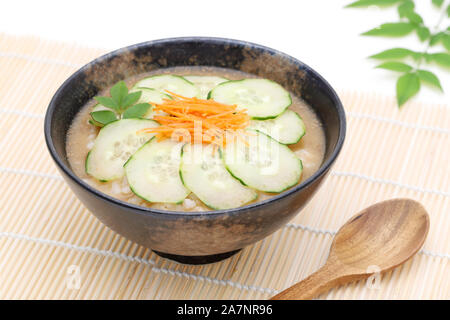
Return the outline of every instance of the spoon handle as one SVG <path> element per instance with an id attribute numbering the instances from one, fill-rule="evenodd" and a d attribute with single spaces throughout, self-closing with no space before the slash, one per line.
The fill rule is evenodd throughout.
<path id="1" fill-rule="evenodd" d="M 335 265 L 326 264 L 317 271 L 298 283 L 288 288 L 271 298 L 271 300 L 308 300 L 313 298 L 326 291 L 343 283 L 354 280 L 354 276 L 342 276 L 340 272 L 336 269 Z"/>

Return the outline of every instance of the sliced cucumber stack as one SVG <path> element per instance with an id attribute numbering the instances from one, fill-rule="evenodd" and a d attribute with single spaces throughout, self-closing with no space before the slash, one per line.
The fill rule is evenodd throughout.
<path id="1" fill-rule="evenodd" d="M 227 168 L 231 173 L 235 177 L 248 186 L 261 191 L 273 193 L 279 193 L 297 184 L 300 180 L 302 169 L 302 162 L 287 146 L 258 131 L 248 130 L 250 135 L 241 137 L 227 144 L 224 150 L 224 158 Z"/>
<path id="2" fill-rule="evenodd" d="M 273 119 L 263 120 L 251 120 L 250 125 L 246 128 L 256 130 L 268 135 L 279 142 L 285 144 L 294 144 L 300 141 L 305 133 L 305 126 L 300 116 L 295 112 L 291 110 L 287 110 L 277 117 Z"/>
<path id="3" fill-rule="evenodd" d="M 201 99 L 207 99 L 208 95 L 209 92 L 218 85 L 229 80 L 225 78 L 216 76 L 198 76 L 192 75 L 194 76 L 184 76 L 184 78 L 191 82 L 199 88 L 200 92 L 198 96 L 197 97 Z"/>
<path id="4" fill-rule="evenodd" d="M 212 209 L 220 210 L 238 207 L 257 199 L 257 193 L 253 190 L 244 186 L 227 171 L 224 164 L 219 151 L 214 149 L 213 145 L 192 144 L 187 144 L 183 147 L 180 171 L 180 175 L 186 187 L 192 191 L 200 200 Z"/>
<path id="5" fill-rule="evenodd" d="M 239 109 L 246 109 L 248 114 L 255 119 L 266 119 L 275 118 L 286 110 L 292 102 L 290 94 L 285 89 L 275 82 L 265 79 L 245 79 L 243 80 L 235 80 L 222 83 L 209 92 L 208 98 L 213 99 L 216 101 L 227 104 L 236 104 Z"/>
<path id="6" fill-rule="evenodd" d="M 143 146 L 128 160 L 124 166 L 128 182 L 132 191 L 138 196 L 147 201 L 153 202 L 176 203 L 181 203 L 190 192 L 182 183 L 179 173 L 182 144 L 170 140 L 166 140 L 159 142 L 153 137 L 150 141 Z"/>
<path id="7" fill-rule="evenodd" d="M 173 99 L 170 95 L 163 93 L 155 89 L 142 87 L 138 87 L 134 86 L 130 91 L 131 92 L 141 91 L 142 93 L 140 98 L 137 103 L 148 103 L 152 105 L 144 116 L 144 118 L 148 118 L 149 119 L 153 118 L 153 105 L 156 104 L 160 104 L 164 102 L 163 98 L 164 99 Z"/>
<path id="8" fill-rule="evenodd" d="M 175 75 L 158 75 L 154 76 L 148 77 L 139 81 L 133 86 L 133 90 L 140 87 L 148 88 L 152 88 L 157 90 L 162 93 L 167 93 L 165 90 L 187 97 L 194 97 L 198 95 L 200 91 L 194 84 L 187 80 L 183 77 Z"/>
<path id="9" fill-rule="evenodd" d="M 152 120 L 140 119 L 122 119 L 108 124 L 101 129 L 94 143 L 94 146 L 89 153 L 86 159 L 85 167 L 88 174 L 103 182 L 121 178 L 124 174 L 123 165 L 137 149 L 155 135 L 152 133 L 139 132 L 139 130 L 146 128 L 151 128 L 159 126 L 158 123 Z"/>

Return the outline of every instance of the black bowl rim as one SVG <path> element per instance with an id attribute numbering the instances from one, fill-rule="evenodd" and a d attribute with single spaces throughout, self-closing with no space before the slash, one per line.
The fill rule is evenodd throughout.
<path id="1" fill-rule="evenodd" d="M 342 148 L 345 139 L 346 131 L 346 118 L 343 106 L 336 92 L 326 80 L 316 71 L 301 61 L 280 51 L 261 45 L 246 41 L 226 38 L 214 37 L 179 37 L 167 38 L 143 42 L 118 49 L 105 54 L 93 60 L 82 67 L 75 72 L 67 79 L 63 83 L 58 89 L 51 100 L 47 109 L 44 121 L 44 128 L 45 140 L 51 156 L 60 169 L 78 185 L 92 193 L 98 197 L 129 209 L 132 209 L 144 215 L 168 215 L 171 217 L 200 217 L 205 218 L 236 213 L 260 207 L 284 198 L 307 187 L 329 170 L 339 154 Z M 216 210 L 195 212 L 163 210 L 143 207 L 126 202 L 110 196 L 92 187 L 73 173 L 71 169 L 62 162 L 57 153 L 51 137 L 51 124 L 53 112 L 57 106 L 56 102 L 64 89 L 78 74 L 86 70 L 92 66 L 104 60 L 136 48 L 152 46 L 152 45 L 176 42 L 191 42 L 193 41 L 202 41 L 211 43 L 239 45 L 250 48 L 254 47 L 261 50 L 275 54 L 292 61 L 301 66 L 321 81 L 329 90 L 336 105 L 339 121 L 339 136 L 335 147 L 331 155 L 312 176 L 299 184 L 297 186 L 265 200 L 256 202 L 245 206 L 222 210 Z"/>

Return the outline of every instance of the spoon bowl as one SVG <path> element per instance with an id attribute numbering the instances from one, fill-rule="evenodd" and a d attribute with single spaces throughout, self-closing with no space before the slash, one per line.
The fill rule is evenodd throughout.
<path id="1" fill-rule="evenodd" d="M 332 243 L 329 256 L 324 266 L 315 273 L 297 284 L 285 290 L 271 299 L 277 300 L 286 299 L 310 299 L 332 288 L 341 284 L 366 278 L 377 272 L 385 272 L 394 268 L 408 260 L 422 247 L 429 230 L 429 216 L 425 209 L 419 202 L 409 199 L 392 199 L 375 204 L 365 209 L 353 217 L 339 229 Z"/>
<path id="2" fill-rule="evenodd" d="M 339 229 L 333 241 L 330 251 L 330 257 L 336 260 L 341 264 L 365 274 L 370 266 L 376 266 L 385 271 L 393 268 L 404 262 L 417 252 L 422 246 L 426 238 L 429 226 L 429 217 L 424 207 L 416 201 L 408 199 L 394 199 L 378 203 L 365 209 L 353 217 Z"/>

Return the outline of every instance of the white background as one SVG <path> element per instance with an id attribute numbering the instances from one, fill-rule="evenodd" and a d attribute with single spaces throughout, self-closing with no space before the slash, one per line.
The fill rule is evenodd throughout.
<path id="1" fill-rule="evenodd" d="M 33 35 L 110 50 L 140 42 L 168 37 L 191 36 L 212 36 L 239 39 L 257 43 L 278 49 L 303 61 L 319 72 L 337 89 L 353 89 L 380 92 L 394 96 L 396 73 L 373 68 L 377 63 L 365 57 L 392 47 L 404 47 L 416 50 L 424 49 L 424 44 L 419 42 L 415 33 L 407 38 L 393 39 L 360 36 L 359 34 L 383 23 L 397 21 L 398 17 L 395 8 L 381 10 L 375 7 L 367 9 L 343 9 L 351 0 L 227 0 L 217 1 L 195 0 L 177 1 L 173 0 L 145 1 L 132 0 L 86 1 L 57 1 L 41 0 L 37 1 L 10 0 L 1 2 L 0 21 L 0 33 Z M 428 67 L 438 75 L 443 85 L 445 95 L 429 87 L 423 88 L 416 99 L 429 102 L 448 103 L 450 88 L 450 72 L 434 67 Z M 439 11 L 431 6 L 431 0 L 420 0 L 415 2 L 427 26 L 434 27 L 439 17 Z M 448 26 L 448 17 L 443 25 Z M 443 49 L 437 46 L 434 51 Z"/>

